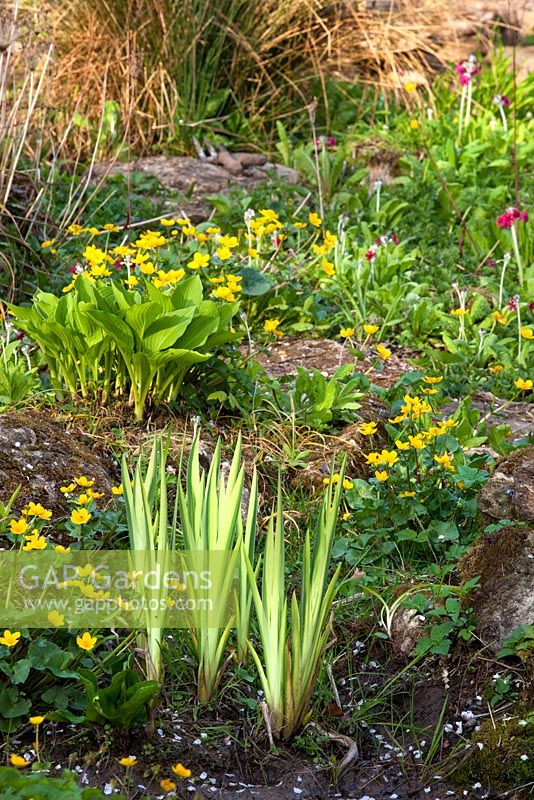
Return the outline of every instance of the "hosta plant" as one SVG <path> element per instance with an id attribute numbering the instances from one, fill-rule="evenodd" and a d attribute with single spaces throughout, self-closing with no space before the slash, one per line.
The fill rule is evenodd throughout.
<path id="1" fill-rule="evenodd" d="M 48 367 L 52 384 L 59 396 L 65 389 L 72 395 L 88 396 L 98 394 L 105 400 L 113 393 L 118 397 L 126 396 L 135 410 L 136 419 L 141 420 L 148 400 L 156 405 L 175 400 L 179 393 L 186 373 L 192 366 L 208 359 L 213 348 L 234 338 L 229 329 L 231 320 L 237 310 L 238 303 L 219 304 L 211 300 L 205 300 L 202 282 L 198 274 L 187 278 L 171 289 L 159 288 L 147 281 L 140 281 L 136 288 L 130 289 L 116 282 L 93 282 L 81 274 L 75 281 L 72 290 L 61 297 L 42 291 L 36 292 L 31 307 L 9 306 L 16 325 L 39 344 Z"/>

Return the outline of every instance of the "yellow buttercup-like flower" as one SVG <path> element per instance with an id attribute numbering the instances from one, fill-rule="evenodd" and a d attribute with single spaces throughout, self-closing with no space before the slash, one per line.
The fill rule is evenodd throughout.
<path id="1" fill-rule="evenodd" d="M 392 351 L 388 349 L 388 348 L 381 344 L 378 344 L 376 349 L 378 354 L 382 360 L 386 361 L 387 360 L 391 357 L 392 353 Z"/>
<path id="2" fill-rule="evenodd" d="M 378 331 L 379 330 L 379 326 L 378 325 L 370 324 L 364 324 L 363 329 L 366 335 L 372 335 Z"/>
<path id="3" fill-rule="evenodd" d="M 264 332 L 273 334 L 278 337 L 281 337 L 285 334 L 279 330 L 279 325 L 281 324 L 280 320 L 276 319 L 272 319 L 270 320 L 266 320 L 264 324 Z"/>
<path id="4" fill-rule="evenodd" d="M 531 329 L 524 326 L 521 326 L 520 331 L 521 337 L 528 340 L 533 340 L 534 338 L 534 331 Z"/>
<path id="5" fill-rule="evenodd" d="M 16 754 L 11 754 L 9 761 L 11 765 L 20 768 L 28 767 L 31 763 L 31 761 L 27 760 L 23 757 Z"/>
<path id="6" fill-rule="evenodd" d="M 117 761 L 120 765 L 128 768 L 134 766 L 137 762 L 137 757 L 133 756 L 128 756 L 130 757 L 123 757 Z"/>
<path id="7" fill-rule="evenodd" d="M 69 484 L 70 485 L 60 487 L 60 492 L 64 494 L 72 492 L 76 489 L 76 484 L 73 482 Z"/>
<path id="8" fill-rule="evenodd" d="M 60 614 L 57 610 L 54 609 L 48 613 L 47 618 L 50 623 L 55 627 L 62 627 L 65 620 L 64 615 Z"/>
<path id="9" fill-rule="evenodd" d="M 51 519 L 52 515 L 52 511 L 46 509 L 39 503 L 29 502 L 22 510 L 22 515 L 29 517 L 39 517 L 40 519 L 47 520 Z"/>
<path id="10" fill-rule="evenodd" d="M 322 221 L 320 217 L 317 213 L 313 212 L 309 212 L 308 219 L 311 225 L 315 227 L 320 227 L 322 223 Z"/>
<path id="11" fill-rule="evenodd" d="M 363 435 L 372 435 L 376 433 L 377 429 L 377 423 L 373 421 L 365 422 L 359 425 L 358 432 Z"/>
<path id="12" fill-rule="evenodd" d="M 70 518 L 71 522 L 77 525 L 82 525 L 87 523 L 91 519 L 92 515 L 88 512 L 86 508 L 79 509 L 73 509 L 72 513 Z"/>
<path id="13" fill-rule="evenodd" d="M 414 82 L 406 82 L 404 85 L 404 89 L 407 93 L 411 93 L 415 91 L 417 88 L 417 84 Z"/>
<path id="14" fill-rule="evenodd" d="M 355 331 L 356 330 L 352 327 L 346 327 L 339 330 L 339 336 L 346 339 L 350 338 L 354 335 Z"/>
<path id="15" fill-rule="evenodd" d="M 227 260 L 232 257 L 232 252 L 230 248 L 226 246 L 222 246 L 217 248 L 216 253 L 219 259 L 222 260 Z"/>
<path id="16" fill-rule="evenodd" d="M 375 478 L 380 482 L 384 482 L 388 480 L 389 476 L 387 472 L 388 471 L 380 471 L 376 470 L 374 474 Z"/>
<path id="17" fill-rule="evenodd" d="M 45 717 L 44 715 L 37 715 L 35 716 L 31 716 L 29 719 L 30 724 L 38 726 L 39 725 L 44 721 Z"/>
<path id="18" fill-rule="evenodd" d="M 91 651 L 95 646 L 97 642 L 97 637 L 92 635 L 87 631 L 80 636 L 76 637 L 76 642 L 79 648 L 87 651 Z"/>
<path id="19" fill-rule="evenodd" d="M 515 387 L 523 391 L 527 391 L 533 389 L 533 379 L 526 379 L 518 378 L 514 383 Z"/>
<path id="20" fill-rule="evenodd" d="M 457 308 L 450 311 L 451 314 L 456 316 L 458 317 L 462 317 L 466 315 L 468 313 L 466 309 L 462 308 Z"/>
<path id="21" fill-rule="evenodd" d="M 93 486 L 95 482 L 94 479 L 90 479 L 84 475 L 72 478 L 76 484 L 82 488 L 88 488 Z"/>
<path id="22" fill-rule="evenodd" d="M 168 778 L 164 778 L 160 780 L 160 787 L 164 793 L 168 793 L 173 791 L 176 787 L 176 783 Z"/>
<path id="23" fill-rule="evenodd" d="M 210 259 L 209 254 L 203 254 L 198 251 L 194 253 L 192 260 L 188 262 L 187 266 L 191 269 L 195 269 L 207 267 L 209 263 Z"/>
<path id="24" fill-rule="evenodd" d="M 24 534 L 28 529 L 28 525 L 27 521 L 23 518 L 17 520 L 10 520 L 10 532 L 13 534 Z"/>
<path id="25" fill-rule="evenodd" d="M 20 639 L 21 634 L 18 630 L 13 632 L 8 629 L 5 629 L 3 634 L 0 638 L 0 643 L 10 648 L 16 646 Z"/>
<path id="26" fill-rule="evenodd" d="M 423 380 L 425 383 L 433 385 L 438 384 L 443 381 L 443 376 L 438 376 L 434 377 L 430 376 L 425 376 L 424 375 Z"/>
<path id="27" fill-rule="evenodd" d="M 404 491 L 399 494 L 399 497 L 406 498 L 417 496 L 415 491 Z"/>
<path id="28" fill-rule="evenodd" d="M 180 762 L 172 766 L 172 772 L 179 777 L 184 778 L 189 778 L 192 774 L 190 769 L 187 768 Z"/>
<path id="29" fill-rule="evenodd" d="M 123 495 L 124 491 L 124 488 L 122 483 L 117 486 L 113 486 L 111 489 L 112 494 L 118 496 Z"/>

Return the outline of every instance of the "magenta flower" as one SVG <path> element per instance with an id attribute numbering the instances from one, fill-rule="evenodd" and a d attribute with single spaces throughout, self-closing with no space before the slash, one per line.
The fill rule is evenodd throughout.
<path id="1" fill-rule="evenodd" d="M 526 211 L 521 211 L 515 207 L 510 207 L 502 214 L 498 216 L 496 221 L 498 226 L 503 229 L 510 229 L 517 220 L 528 222 L 528 215 Z"/>
<path id="2" fill-rule="evenodd" d="M 509 97 L 505 95 L 497 94 L 493 96 L 493 101 L 497 106 L 507 108 L 510 106 L 511 102 Z"/>
<path id="3" fill-rule="evenodd" d="M 377 253 L 377 249 L 376 246 L 374 246 L 368 250 L 365 254 L 365 258 L 366 258 L 368 262 L 372 262 L 376 257 Z"/>
<path id="4" fill-rule="evenodd" d="M 518 308 L 518 304 L 519 298 L 517 295 L 513 297 L 508 301 L 507 306 L 508 310 L 512 311 L 513 312 L 517 312 Z"/>
<path id="5" fill-rule="evenodd" d="M 460 84 L 463 86 L 469 85 L 474 77 L 481 72 L 481 66 L 479 65 L 475 56 L 471 55 L 466 59 L 462 61 L 456 66 L 455 71 L 459 78 Z"/>

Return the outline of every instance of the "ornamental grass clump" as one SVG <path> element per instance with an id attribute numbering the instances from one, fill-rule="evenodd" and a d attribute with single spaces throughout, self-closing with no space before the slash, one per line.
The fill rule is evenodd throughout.
<path id="1" fill-rule="evenodd" d="M 339 569 L 329 578 L 330 559 L 344 478 L 343 469 L 337 482 L 330 481 L 325 493 L 318 517 L 313 544 L 309 530 L 306 535 L 302 556 L 302 576 L 299 597 L 294 592 L 291 598 L 289 615 L 285 568 L 285 546 L 281 487 L 279 486 L 276 508 L 270 520 L 263 557 L 254 570 L 249 558 L 247 563 L 261 646 L 250 643 L 250 649 L 257 667 L 265 696 L 264 715 L 271 739 L 288 739 L 305 723 L 309 710 L 309 704 L 327 642 L 332 605 L 338 589 L 337 584 Z M 261 571 L 261 588 L 258 579 Z"/>
<path id="2" fill-rule="evenodd" d="M 194 649 L 198 663 L 198 695 L 201 700 L 208 701 L 215 693 L 227 664 L 232 655 L 227 655 L 226 648 L 232 627 L 237 624 L 238 654 L 242 661 L 246 656 L 251 604 L 250 593 L 245 583 L 246 565 L 242 559 L 253 558 L 258 498 L 255 473 L 251 484 L 244 528 L 242 509 L 245 471 L 241 458 L 241 439 L 237 442 L 226 479 L 221 468 L 221 441 L 217 443 L 208 472 L 201 469 L 199 459 L 199 438 L 197 433 L 189 458 L 184 490 L 179 484 L 178 491 L 179 513 L 184 549 L 198 554 L 203 570 L 208 571 L 215 583 L 211 596 L 216 600 L 211 608 L 200 605 L 190 615 L 190 627 Z M 238 610 L 235 614 L 229 613 L 235 590 Z"/>
<path id="3" fill-rule="evenodd" d="M 36 292 L 31 307 L 9 306 L 17 326 L 39 344 L 49 371 L 51 383 L 60 398 L 65 391 L 73 397 L 100 397 L 104 402 L 112 395 L 118 398 L 125 397 L 134 408 L 136 420 L 142 420 L 147 403 L 157 405 L 175 400 L 179 395 L 185 375 L 192 366 L 207 360 L 213 348 L 234 338 L 229 329 L 230 322 L 237 309 L 237 303 L 220 304 L 204 298 L 202 282 L 198 275 L 192 275 L 169 290 L 144 281 L 133 291 L 115 282 L 91 281 L 83 274 L 75 279 L 72 289 L 61 297 L 42 291 Z"/>

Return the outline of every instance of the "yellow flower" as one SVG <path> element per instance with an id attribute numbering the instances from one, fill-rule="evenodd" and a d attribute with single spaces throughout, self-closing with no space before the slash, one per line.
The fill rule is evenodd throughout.
<path id="1" fill-rule="evenodd" d="M 306 228 L 307 225 L 308 224 L 300 221 L 295 221 L 293 224 L 295 228 L 299 229 L 303 229 Z"/>
<path id="2" fill-rule="evenodd" d="M 60 614 L 57 610 L 53 610 L 48 613 L 47 618 L 50 623 L 55 627 L 59 627 L 63 626 L 64 622 L 64 615 Z"/>
<path id="3" fill-rule="evenodd" d="M 84 508 L 79 509 L 73 509 L 72 513 L 70 518 L 71 522 L 77 525 L 82 525 L 86 523 L 91 519 L 92 515 Z"/>
<path id="4" fill-rule="evenodd" d="M 9 629 L 5 629 L 3 634 L 0 638 L 0 643 L 8 647 L 14 647 L 18 642 L 22 634 L 18 631 L 11 632 Z"/>
<path id="5" fill-rule="evenodd" d="M 388 418 L 388 422 L 392 424 L 397 424 L 403 421 L 407 418 L 405 414 L 401 414 L 393 418 Z"/>
<path id="6" fill-rule="evenodd" d="M 318 214 L 314 212 L 310 212 L 308 216 L 308 219 L 311 225 L 315 227 L 320 227 L 322 223 L 322 221 Z"/>
<path id="7" fill-rule="evenodd" d="M 219 242 L 221 246 L 229 248 L 235 248 L 238 244 L 238 239 L 234 236 L 230 236 L 224 235 L 219 237 Z"/>
<path id="8" fill-rule="evenodd" d="M 495 374 L 499 374 L 504 368 L 502 364 L 496 364 L 496 365 L 489 367 L 489 371 Z"/>
<path id="9" fill-rule="evenodd" d="M 28 527 L 28 522 L 22 518 L 18 520 L 10 520 L 10 530 L 12 534 L 23 534 L 27 531 Z"/>
<path id="10" fill-rule="evenodd" d="M 92 637 L 90 633 L 86 631 L 80 636 L 76 637 L 76 642 L 79 648 L 86 651 L 90 651 L 95 647 L 97 640 L 96 636 Z"/>
<path id="11" fill-rule="evenodd" d="M 335 268 L 333 263 L 329 261 L 324 257 L 322 259 L 322 268 L 325 273 L 330 277 L 334 275 L 335 273 Z"/>
<path id="12" fill-rule="evenodd" d="M 219 233 L 220 233 L 220 228 L 211 226 L 213 227 L 208 227 L 206 230 L 207 233 L 211 235 L 215 235 Z"/>
<path id="13" fill-rule="evenodd" d="M 10 759 L 10 764 L 18 768 L 23 768 L 29 766 L 31 763 L 31 761 L 27 760 L 23 757 L 16 754 L 11 754 Z"/>
<path id="14" fill-rule="evenodd" d="M 226 260 L 232 257 L 232 252 L 229 247 L 223 246 L 222 246 L 217 248 L 216 253 L 219 259 L 222 260 Z"/>
<path id="15" fill-rule="evenodd" d="M 520 331 L 521 336 L 526 339 L 529 340 L 533 340 L 534 338 L 534 331 L 531 329 L 524 326 L 521 326 Z"/>
<path id="16" fill-rule="evenodd" d="M 414 436 L 408 434 L 408 438 L 411 446 L 415 449 L 424 449 L 425 445 L 423 441 L 422 434 L 418 434 Z"/>
<path id="17" fill-rule="evenodd" d="M 160 219 L 160 224 L 163 226 L 171 227 L 175 225 L 177 221 L 173 218 L 168 218 L 164 219 Z"/>
<path id="18" fill-rule="evenodd" d="M 35 725 L 39 725 L 44 721 L 45 717 L 44 715 L 37 715 L 29 718 L 29 720 L 30 724 Z"/>
<path id="19" fill-rule="evenodd" d="M 370 452 L 366 457 L 366 463 L 372 466 L 378 466 L 381 462 L 381 458 L 380 453 L 376 452 Z"/>
<path id="20" fill-rule="evenodd" d="M 88 488 L 93 486 L 95 481 L 83 475 L 78 477 L 74 477 L 73 479 L 77 485 L 83 488 Z"/>
<path id="21" fill-rule="evenodd" d="M 69 547 L 65 547 L 62 545 L 55 545 L 54 548 L 55 551 L 61 554 L 67 554 L 71 552 L 71 548 Z"/>
<path id="22" fill-rule="evenodd" d="M 117 486 L 113 486 L 111 489 L 112 494 L 118 496 L 123 495 L 124 491 L 124 488 L 122 483 Z"/>
<path id="23" fill-rule="evenodd" d="M 96 492 L 93 490 L 89 488 L 87 491 L 87 495 L 90 499 L 94 499 L 95 500 L 100 499 L 104 496 L 104 492 Z"/>
<path id="24" fill-rule="evenodd" d="M 375 434 L 377 430 L 377 423 L 373 421 L 369 422 L 365 422 L 360 424 L 358 428 L 359 433 L 366 436 Z"/>
<path id="25" fill-rule="evenodd" d="M 176 788 L 176 783 L 175 783 L 171 780 L 168 778 L 164 778 L 160 780 L 160 788 L 161 788 L 163 792 L 168 793 L 172 791 Z"/>
<path id="26" fill-rule="evenodd" d="M 413 130 L 417 130 L 420 126 L 420 125 L 418 121 L 419 120 L 414 119 L 410 120 L 410 128 Z"/>
<path id="27" fill-rule="evenodd" d="M 188 778 L 192 775 L 191 770 L 185 767 L 180 762 L 172 766 L 172 772 L 179 777 L 184 778 Z"/>
<path id="28" fill-rule="evenodd" d="M 411 93 L 415 91 L 417 87 L 416 83 L 412 82 L 408 82 L 404 84 L 404 88 L 407 93 Z"/>
<path id="29" fill-rule="evenodd" d="M 390 466 L 395 465 L 398 461 L 398 454 L 395 450 L 390 451 L 383 449 L 380 455 L 380 459 L 379 464 L 386 464 Z"/>
<path id="30" fill-rule="evenodd" d="M 334 473 L 331 477 L 327 477 L 323 478 L 323 484 L 327 486 L 330 482 L 334 485 L 340 482 L 340 477 L 341 477 L 339 473 Z"/>
<path id="31" fill-rule="evenodd" d="M 409 442 L 405 442 L 401 440 L 397 440 L 396 439 L 395 444 L 397 448 L 398 449 L 402 451 L 407 450 L 411 447 Z"/>
<path id="32" fill-rule="evenodd" d="M 376 470 L 374 474 L 375 478 L 380 482 L 384 482 L 388 480 L 389 476 L 387 472 L 388 471 L 380 471 Z"/>
<path id="33" fill-rule="evenodd" d="M 103 225 L 103 229 L 106 231 L 113 232 L 118 232 L 122 229 L 117 225 L 112 223 L 107 223 Z"/>
<path id="34" fill-rule="evenodd" d="M 67 228 L 67 232 L 72 235 L 76 236 L 80 235 L 83 231 L 83 227 L 77 224 L 72 224 Z"/>
<path id="35" fill-rule="evenodd" d="M 438 393 L 438 391 L 436 388 L 432 388 L 428 387 L 430 388 L 422 388 L 422 392 L 427 395 L 433 395 Z"/>
<path id="36" fill-rule="evenodd" d="M 70 483 L 69 485 L 60 487 L 60 492 L 66 494 L 64 493 L 69 493 L 75 490 L 76 488 L 76 484 L 74 483 Z"/>
<path id="37" fill-rule="evenodd" d="M 392 351 L 388 349 L 388 348 L 381 344 L 378 344 L 376 349 L 378 354 L 384 361 L 388 360 L 391 356 L 392 355 Z"/>
<path id="38" fill-rule="evenodd" d="M 44 520 L 49 520 L 52 516 L 52 511 L 46 509 L 39 503 L 29 502 L 22 510 L 22 514 L 25 516 L 34 517 L 38 517 Z"/>
<path id="39" fill-rule="evenodd" d="M 518 378 L 514 383 L 515 387 L 521 390 L 526 391 L 533 389 L 533 379 L 526 379 Z"/>
<path id="40" fill-rule="evenodd" d="M 37 529 L 34 529 L 31 534 L 25 536 L 26 543 L 21 549 L 25 551 L 41 550 L 46 549 L 47 545 L 47 541 L 45 536 L 39 536 Z"/>
<path id="41" fill-rule="evenodd" d="M 135 247 L 140 249 L 147 250 L 163 246 L 167 243 L 167 240 L 161 233 L 147 230 L 134 242 Z"/>
<path id="42" fill-rule="evenodd" d="M 257 249 L 250 247 L 249 247 L 247 251 L 248 256 L 251 258 L 257 258 L 259 257 L 259 253 Z"/>
<path id="43" fill-rule="evenodd" d="M 350 512 L 347 511 L 342 514 L 342 519 L 343 521 L 347 521 L 350 517 Z"/>
<path id="44" fill-rule="evenodd" d="M 468 313 L 466 309 L 462 308 L 455 308 L 457 309 L 452 309 L 450 313 L 458 317 L 462 317 L 466 315 Z"/>
<path id="45" fill-rule="evenodd" d="M 443 381 L 443 376 L 432 377 L 430 376 L 424 376 L 423 379 L 424 382 L 431 385 L 438 384 Z"/>
<path id="46" fill-rule="evenodd" d="M 345 490 L 349 490 L 353 488 L 353 483 L 350 479 L 346 478 L 343 481 L 343 487 Z"/>
<path id="47" fill-rule="evenodd" d="M 212 291 L 212 295 L 218 298 L 227 302 L 232 302 L 236 299 L 234 294 L 232 290 L 228 287 L 220 286 Z"/>
<path id="48" fill-rule="evenodd" d="M 156 271 L 154 265 L 151 261 L 147 261 L 147 262 L 142 263 L 139 267 L 141 273 L 145 275 L 152 275 Z"/>
<path id="49" fill-rule="evenodd" d="M 208 266 L 210 259 L 209 254 L 203 254 L 198 251 L 195 252 L 192 260 L 188 262 L 187 266 L 191 269 L 196 269 L 206 267 Z"/>
<path id="50" fill-rule="evenodd" d="M 378 331 L 379 327 L 378 325 L 370 324 L 364 324 L 363 329 L 366 335 L 372 335 Z"/>
<path id="51" fill-rule="evenodd" d="M 52 247 L 56 241 L 53 239 L 49 240 L 46 240 L 42 242 L 41 247 L 42 249 L 46 249 Z"/>
<path id="52" fill-rule="evenodd" d="M 404 491 L 399 494 L 399 497 L 406 498 L 410 497 L 414 497 L 416 494 L 416 492 L 414 491 Z"/>
<path id="53" fill-rule="evenodd" d="M 271 333 L 281 338 L 284 334 L 282 331 L 278 330 L 280 324 L 280 320 L 276 319 L 272 319 L 270 320 L 266 320 L 264 324 L 263 328 L 266 333 Z"/>
<path id="54" fill-rule="evenodd" d="M 434 455 L 434 459 L 439 465 L 452 472 L 456 470 L 452 462 L 451 457 L 447 452 L 442 455 Z"/>
<path id="55" fill-rule="evenodd" d="M 356 330 L 352 327 L 348 327 L 340 329 L 339 336 L 346 339 L 350 338 L 354 335 L 355 331 Z"/>
<path id="56" fill-rule="evenodd" d="M 505 325 L 507 324 L 507 320 L 505 316 L 499 311 L 495 310 L 491 315 L 494 321 L 498 322 L 500 324 Z"/>
<path id="57" fill-rule="evenodd" d="M 91 498 L 88 494 L 82 493 L 84 494 L 80 494 L 76 500 L 77 505 L 86 505 L 91 502 Z"/>
<path id="58" fill-rule="evenodd" d="M 133 756 L 128 756 L 130 757 L 123 757 L 117 761 L 120 765 L 128 768 L 134 766 L 137 762 L 137 757 Z"/>

